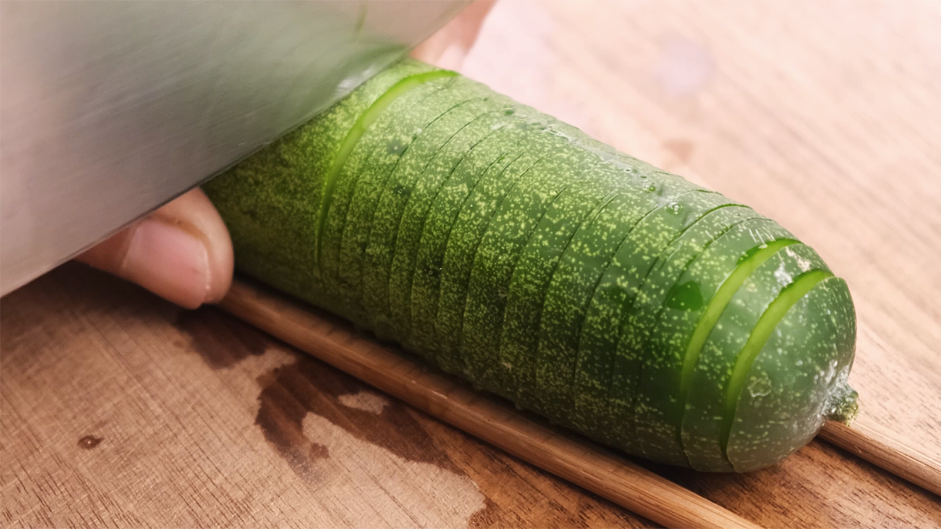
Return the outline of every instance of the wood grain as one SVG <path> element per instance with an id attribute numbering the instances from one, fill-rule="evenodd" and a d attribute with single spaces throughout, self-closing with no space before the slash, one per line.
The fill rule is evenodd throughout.
<path id="1" fill-rule="evenodd" d="M 488 397 L 461 385 L 458 380 L 430 370 L 418 360 L 391 346 L 384 346 L 364 336 L 357 336 L 350 325 L 246 283 L 236 282 L 220 305 L 224 310 L 392 396 L 434 416 L 523 460 L 614 502 L 659 524 L 674 528 L 756 529 L 755 525 L 674 483 L 602 448 L 515 410 L 511 403 Z"/>
<path id="2" fill-rule="evenodd" d="M 851 286 L 859 317 L 858 354 L 851 381 L 862 396 L 858 425 L 899 436 L 931 458 L 941 457 L 941 200 L 941 31 L 941 12 L 936 3 L 911 1 L 635 1 L 505 0 L 497 4 L 463 71 L 514 97 L 564 119 L 623 150 L 752 205 L 810 243 Z M 59 270 L 2 299 L 0 309 L 0 525 L 14 527 L 372 526 L 379 527 L 646 527 L 652 523 L 532 467 L 397 401 L 386 399 L 352 379 L 211 308 L 185 313 L 121 282 L 73 265 Z M 815 441 L 778 466 L 743 476 L 707 475 L 636 462 L 741 516 L 766 527 L 941 527 L 938 498 L 826 443 Z"/>
<path id="3" fill-rule="evenodd" d="M 936 494 L 941 498 L 941 463 L 936 458 L 908 445 L 904 439 L 900 439 L 897 434 L 881 432 L 865 426 L 850 427 L 840 423 L 828 422 L 819 434 L 822 438 L 864 459 L 897 476 Z"/>

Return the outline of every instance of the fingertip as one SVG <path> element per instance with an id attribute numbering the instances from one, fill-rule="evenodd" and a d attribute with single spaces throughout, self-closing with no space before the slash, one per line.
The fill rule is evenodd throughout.
<path id="1" fill-rule="evenodd" d="M 194 189 L 161 208 L 149 216 L 96 246 L 78 257 L 80 261 L 133 282 L 174 303 L 186 308 L 195 308 L 205 303 L 214 303 L 221 300 L 231 285 L 234 263 L 231 241 L 223 221 L 208 198 L 200 189 Z"/>

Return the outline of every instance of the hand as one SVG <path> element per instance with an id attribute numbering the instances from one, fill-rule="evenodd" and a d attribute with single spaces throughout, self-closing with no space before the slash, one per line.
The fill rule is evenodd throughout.
<path id="1" fill-rule="evenodd" d="M 172 302 L 186 308 L 195 308 L 205 303 L 218 302 L 224 297 L 232 281 L 234 259 L 230 237 L 220 216 L 204 193 L 197 187 L 82 254 L 76 259 L 135 283 Z M 476 39 L 484 19 L 495 0 L 478 0 L 447 25 L 414 50 L 411 56 L 443 68 L 457 69 Z"/>

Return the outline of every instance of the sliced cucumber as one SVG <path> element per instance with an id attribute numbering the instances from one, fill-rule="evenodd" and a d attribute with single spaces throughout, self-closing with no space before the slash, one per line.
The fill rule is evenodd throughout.
<path id="1" fill-rule="evenodd" d="M 771 303 L 801 274 L 813 270 L 827 271 L 826 266 L 813 250 L 805 245 L 796 244 L 780 248 L 745 280 L 728 303 L 709 335 L 702 348 L 686 393 L 685 410 L 682 415 L 682 439 L 688 453 L 696 455 L 689 458 L 693 468 L 705 471 L 727 471 L 731 468 L 723 453 L 720 437 L 725 411 L 725 390 L 736 362 L 762 315 Z M 717 400 L 713 402 L 704 400 L 713 397 Z"/>
<path id="2" fill-rule="evenodd" d="M 636 298 L 633 311 L 628 315 L 621 337 L 624 355 L 642 358 L 633 408 L 637 445 L 645 456 L 658 461 L 688 463 L 678 435 L 680 419 L 677 413 L 671 413 L 676 407 L 678 383 L 683 361 L 682 355 L 660 346 L 656 333 L 658 316 L 677 279 L 703 251 L 739 224 L 760 216 L 750 208 L 732 203 L 711 211 L 691 226 L 661 254 Z"/>
<path id="3" fill-rule="evenodd" d="M 436 331 L 436 323 L 445 255 L 455 221 L 481 177 L 502 158 L 507 158 L 507 146 L 516 144 L 526 133 L 527 126 L 526 119 L 532 115 L 524 110 L 510 109 L 494 119 L 490 126 L 495 131 L 473 147 L 455 169 L 439 193 L 426 220 L 416 257 L 411 296 L 412 347 L 436 352 L 441 344 Z"/>
<path id="4" fill-rule="evenodd" d="M 562 139 L 547 132 L 543 126 L 531 124 L 528 128 L 529 134 L 513 148 L 520 154 L 508 157 L 505 163 L 492 168 L 484 175 L 467 200 L 456 220 L 446 252 L 442 271 L 441 292 L 435 328 L 440 339 L 438 362 L 443 370 L 457 374 L 464 374 L 465 364 L 462 351 L 466 348 L 486 347 L 477 341 L 477 336 L 467 337 L 465 330 L 465 317 L 466 309 L 470 303 L 469 296 L 472 274 L 480 245 L 491 223 L 507 195 L 528 172 L 566 142 Z M 476 293 L 478 297 L 490 294 L 484 291 Z M 481 301 L 475 300 L 471 305 L 476 306 Z"/>
<path id="5" fill-rule="evenodd" d="M 856 322 L 852 299 L 845 281 L 834 276 L 817 283 L 790 308 L 774 328 L 756 356 L 747 360 L 742 367 L 741 387 L 732 390 L 736 404 L 726 447 L 727 456 L 736 471 L 745 472 L 766 466 L 783 458 L 812 439 L 826 419 L 846 422 L 856 414 L 855 393 L 846 383 L 855 352 Z"/>
<path id="6" fill-rule="evenodd" d="M 389 281 L 390 305 L 393 324 L 399 328 L 408 330 L 408 338 L 403 341 L 410 347 L 415 347 L 411 340 L 411 293 L 416 260 L 427 217 L 442 187 L 449 181 L 456 168 L 481 141 L 494 133 L 493 125 L 500 126 L 506 116 L 505 112 L 513 107 L 507 102 L 503 105 L 487 101 L 490 110 L 472 119 L 447 142 L 428 165 L 413 189 L 399 227 Z"/>
<path id="7" fill-rule="evenodd" d="M 393 339 L 402 343 L 407 336 L 408 329 L 397 328 L 392 324 L 389 291 L 389 281 L 399 225 L 415 184 L 436 152 L 444 146 L 450 138 L 475 117 L 487 112 L 490 108 L 484 97 L 474 97 L 474 91 L 470 88 L 454 97 L 464 102 L 453 107 L 421 132 L 409 149 L 402 156 L 382 191 L 370 229 L 363 268 L 363 301 L 370 317 L 371 328 L 381 337 Z"/>

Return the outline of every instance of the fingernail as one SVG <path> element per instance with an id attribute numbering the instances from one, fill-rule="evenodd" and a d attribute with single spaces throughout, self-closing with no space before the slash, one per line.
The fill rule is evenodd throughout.
<path id="1" fill-rule="evenodd" d="M 151 218 L 143 221 L 136 229 L 129 246 L 121 271 L 121 275 L 162 297 L 186 308 L 196 308 L 204 302 L 209 294 L 210 280 L 209 253 L 204 241 L 193 233 L 176 224 L 157 218 Z"/>
<path id="2" fill-rule="evenodd" d="M 461 67 L 467 51 L 464 47 L 456 43 L 452 43 L 444 50 L 436 62 L 436 66 L 444 69 L 457 70 Z"/>

